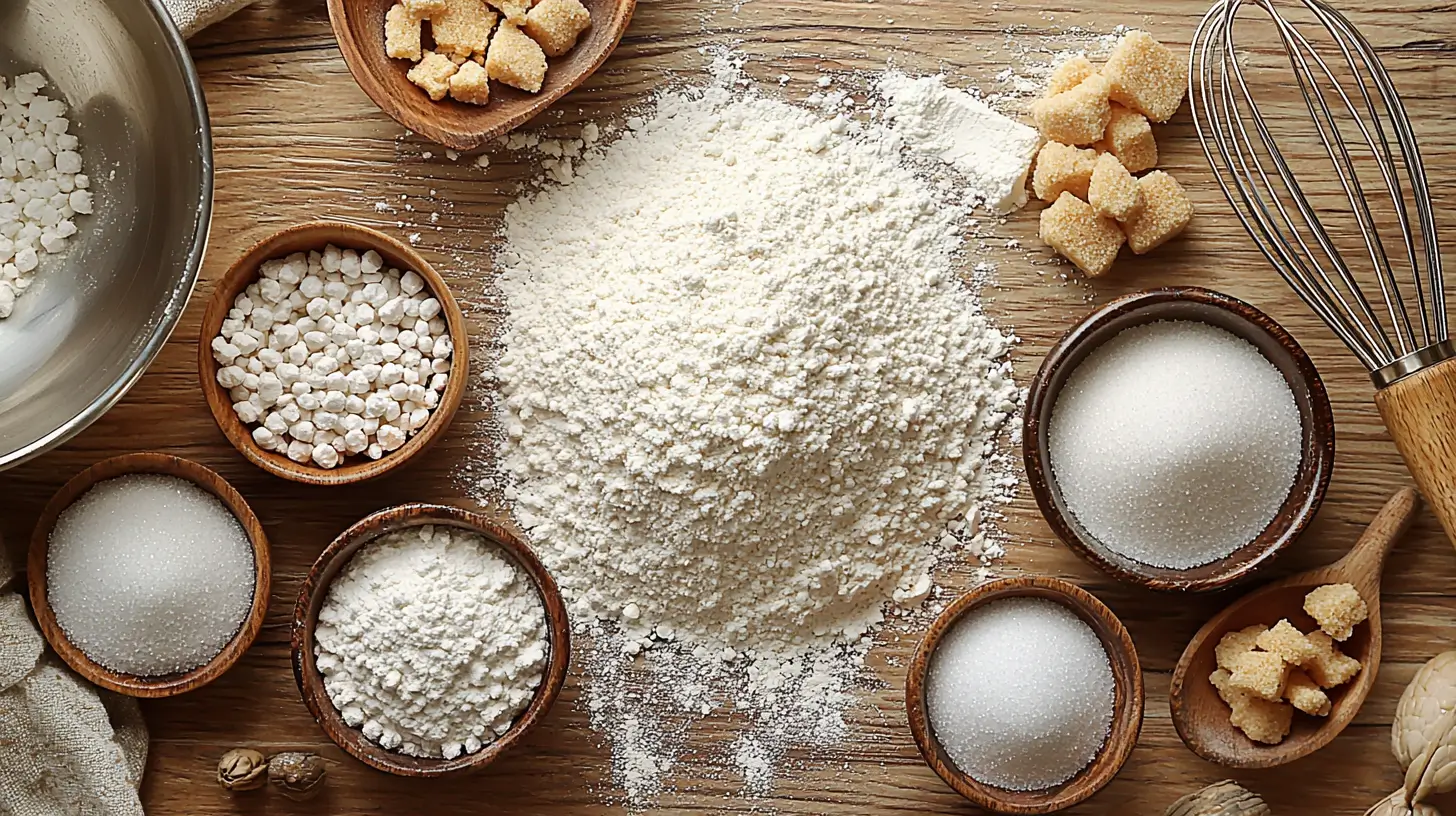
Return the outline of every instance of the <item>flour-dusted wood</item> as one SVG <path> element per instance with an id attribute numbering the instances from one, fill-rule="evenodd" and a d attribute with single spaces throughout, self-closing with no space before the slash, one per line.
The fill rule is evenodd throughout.
<path id="1" fill-rule="evenodd" d="M 1115 777 L 1136 745 L 1144 717 L 1144 692 L 1142 672 L 1136 649 L 1122 622 L 1097 598 L 1073 584 L 1051 577 L 1008 578 L 984 584 L 960 597 L 936 618 L 917 648 L 909 668 L 906 690 L 906 711 L 911 732 L 924 759 L 947 784 L 978 806 L 1000 813 L 1032 815 L 1062 811 L 1096 794 Z M 927 679 L 933 654 L 946 635 L 966 616 L 994 601 L 1011 598 L 1039 598 L 1061 604 L 1079 617 L 1099 638 L 1112 670 L 1115 700 L 1109 735 L 1094 760 L 1066 782 L 1048 789 L 1032 791 L 1011 791 L 984 784 L 959 768 L 934 735 L 927 706 Z"/>
<path id="2" fill-rule="evenodd" d="M 314 485 L 342 485 L 376 478 L 397 467 L 404 466 L 429 449 L 451 423 L 465 393 L 469 374 L 469 335 L 462 312 L 450 288 L 432 265 L 406 244 L 378 230 L 341 222 L 319 221 L 289 227 L 257 243 L 234 262 L 216 288 L 204 314 L 197 350 L 198 378 L 217 425 L 235 448 L 260 468 L 288 480 Z M 257 279 L 263 262 L 298 252 L 322 251 L 329 243 L 343 249 L 376 250 L 389 267 L 413 271 L 424 278 L 427 290 L 438 300 L 454 346 L 450 376 L 445 389 L 423 428 L 411 435 L 404 445 L 373 460 L 361 453 L 344 458 L 337 468 L 323 468 L 311 462 L 298 463 L 278 452 L 264 449 L 252 438 L 252 426 L 244 424 L 232 406 L 232 398 L 216 377 L 220 366 L 210 348 L 238 294 Z"/>
<path id="3" fill-rule="evenodd" d="M 1413 520 L 1421 504 L 1416 491 L 1406 488 L 1396 493 L 1379 512 L 1351 551 L 1336 563 L 1279 580 L 1239 600 L 1208 621 L 1192 638 L 1173 672 L 1170 692 L 1172 719 L 1179 734 L 1192 750 L 1208 760 L 1233 768 L 1269 768 L 1293 762 L 1326 746 L 1353 720 L 1374 685 L 1383 652 L 1380 606 L 1382 570 L 1387 556 Z M 1320 628 L 1303 611 L 1304 596 L 1319 586 L 1341 583 L 1352 583 L 1368 607 L 1369 616 L 1338 649 L 1361 663 L 1361 670 L 1351 682 L 1328 690 L 1332 707 L 1328 717 L 1310 717 L 1297 714 L 1290 734 L 1277 745 L 1259 744 L 1249 739 L 1229 722 L 1229 710 L 1208 678 L 1215 668 L 1214 648 L 1224 634 L 1256 623 L 1270 625 L 1286 618 L 1303 633 Z"/>
<path id="4" fill-rule="evenodd" d="M 301 701 L 290 670 L 289 626 L 299 584 L 317 555 L 340 531 L 372 511 L 410 500 L 472 505 L 460 474 L 491 460 L 479 425 L 489 417 L 489 386 L 478 379 L 439 444 L 412 466 L 367 483 L 327 490 L 285 482 L 246 462 L 219 432 L 198 389 L 195 343 L 207 298 L 229 264 L 253 243 L 286 226 L 324 216 L 382 229 L 422 232 L 418 250 L 447 279 L 462 304 L 474 340 L 485 343 L 501 317 L 491 286 L 498 215 L 533 169 L 526 158 L 496 150 L 487 170 L 445 158 L 436 144 L 408 136 L 359 91 L 335 46 L 323 0 L 261 0 L 191 40 L 211 109 L 218 169 L 215 223 L 198 290 L 171 341 L 124 401 L 77 438 L 39 460 L 0 474 L 0 535 L 18 556 L 46 500 L 72 474 L 111 454 L 151 448 L 187 456 L 216 470 L 246 494 L 269 533 L 276 570 L 272 611 L 254 646 L 225 676 L 192 694 L 142 703 L 153 739 L 143 798 L 150 816 L 233 816 L 252 807 L 276 816 L 441 811 L 568 816 L 620 814 L 602 735 L 590 729 L 578 666 L 549 716 L 506 755 L 477 774 L 420 783 L 380 773 L 354 760 L 324 736 Z M 746 69 L 771 87 L 780 73 L 792 79 L 779 93 L 800 100 L 817 90 L 818 69 L 879 71 L 890 57 L 905 71 L 947 73 L 953 85 L 995 88 L 997 73 L 1064 46 L 1044 39 L 1076 25 L 1107 34 L 1117 24 L 1142 25 L 1173 48 L 1184 48 L 1207 3 L 1202 0 L 1027 5 L 1004 0 L 749 0 L 660 0 L 642 4 L 614 57 L 534 125 L 564 138 L 585 121 L 618 124 L 673 72 L 697 79 L 708 63 L 699 46 L 732 40 L 753 57 Z M 1065 812 L 1074 816 L 1161 814 L 1177 797 L 1229 776 L 1264 798 L 1275 813 L 1357 816 L 1400 784 L 1399 765 L 1387 759 L 1395 703 L 1417 669 L 1456 638 L 1456 556 L 1432 515 L 1423 511 L 1388 562 L 1382 605 L 1384 661 L 1368 701 L 1342 735 L 1310 758 L 1275 770 L 1230 771 L 1196 757 L 1176 736 L 1166 705 L 1171 668 L 1192 634 L 1232 599 L 1215 595 L 1166 595 L 1119 583 L 1074 555 L 1058 540 L 1023 486 L 1001 522 L 1010 549 L 995 572 L 1060 576 L 1093 591 L 1120 617 L 1138 646 L 1148 695 L 1142 737 L 1121 772 L 1100 794 Z M 1022 340 L 1013 353 L 1016 379 L 1025 386 L 1051 344 L 1088 310 L 1125 293 L 1163 285 L 1201 285 L 1235 295 L 1280 321 L 1309 353 L 1330 392 L 1339 452 L 1325 503 L 1306 531 L 1265 574 L 1269 579 L 1333 562 L 1346 553 L 1387 497 L 1412 481 L 1376 410 L 1367 372 L 1289 290 L 1252 246 L 1210 175 L 1185 109 L 1158 130 L 1161 165 L 1175 174 L 1195 201 L 1195 220 L 1180 239 L 1148 255 L 1121 259 L 1112 274 L 1091 283 L 1057 276 L 1070 270 L 1038 246 L 1036 204 L 986 229 L 988 244 L 1018 240 L 1025 249 L 1001 251 L 987 309 Z M 792 754 L 792 765 L 764 801 L 743 798 L 714 755 L 740 732 L 735 717 L 714 717 L 688 734 L 695 752 L 673 770 L 676 785 L 649 814 L 734 814 L 771 811 L 798 816 L 964 816 L 973 809 L 933 773 L 916 749 L 903 716 L 905 669 L 928 617 L 886 631 L 870 656 L 873 677 L 850 721 L 851 743 Z M 1456 16 L 1407 0 L 1376 6 L 1333 0 L 1353 14 L 1395 75 L 1423 144 L 1427 170 L 1439 179 L 1456 172 L 1456 130 L 1449 89 L 1456 86 Z M 219 756 L 242 744 L 321 753 L 329 762 L 328 792 L 307 804 L 234 796 L 211 779 Z M 1437 218 L 1450 237 L 1456 226 L 1456 186 L 1433 189 Z M 976 582 L 973 567 L 951 565 L 937 572 L 951 598 Z M 1293 95 L 1281 101 L 1293 115 L 1308 116 Z M 481 511 L 509 526 L 499 505 Z"/>
<path id="5" fill-rule="evenodd" d="M 92 683 L 129 696 L 145 698 L 166 697 L 191 691 L 215 680 L 234 665 L 255 640 L 263 625 L 270 595 L 272 569 L 267 537 L 255 514 L 241 494 L 219 474 L 196 462 L 161 453 L 142 452 L 119 455 L 96 463 L 69 479 L 46 505 L 31 537 L 27 568 L 29 592 L 36 619 L 49 645 L 69 666 Z M 159 676 L 142 676 L 118 672 L 98 664 L 67 639 L 50 606 L 47 583 L 47 557 L 51 534 L 61 513 L 97 483 L 121 476 L 134 474 L 159 474 L 188 480 L 217 498 L 237 520 L 252 547 L 254 567 L 254 588 L 251 606 L 239 629 L 216 656 L 197 669 Z"/>

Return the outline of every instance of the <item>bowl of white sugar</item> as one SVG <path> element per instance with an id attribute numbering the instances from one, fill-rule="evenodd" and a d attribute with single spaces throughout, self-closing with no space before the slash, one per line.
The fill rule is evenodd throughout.
<path id="1" fill-rule="evenodd" d="M 305 703 L 326 734 L 346 752 L 375 769 L 402 776 L 433 777 L 486 766 L 541 721 L 562 689 L 570 657 L 569 622 L 559 589 L 543 565 L 520 539 L 481 514 L 446 506 L 411 503 L 379 511 L 348 528 L 321 554 L 303 583 L 295 609 L 292 636 L 294 673 Z"/>
<path id="2" fill-rule="evenodd" d="M 1230 586 L 1269 562 L 1304 530 L 1323 500 L 1334 462 L 1333 420 L 1328 396 L 1313 363 L 1286 330 L 1251 305 L 1214 291 L 1192 287 L 1150 290 L 1123 297 L 1095 311 L 1065 335 L 1049 353 L 1030 388 L 1024 422 L 1024 455 L 1029 481 L 1040 508 L 1053 530 L 1079 555 L 1120 579 L 1158 590 L 1206 591 Z"/>
<path id="3" fill-rule="evenodd" d="M 262 626 L 270 590 L 269 546 L 260 524 L 242 496 L 215 472 L 195 462 L 164 454 L 147 452 L 120 456 L 97 463 L 70 480 L 47 504 L 32 536 L 28 564 L 29 591 L 37 620 L 50 646 L 71 667 L 96 685 L 135 697 L 165 697 L 189 691 L 211 682 L 232 666 L 251 645 Z"/>
<path id="4" fill-rule="evenodd" d="M 911 733 L 928 764 L 951 787 L 978 806 L 1003 814 L 1041 814 L 1069 808 L 1093 795 L 1116 776 L 1138 740 L 1144 709 L 1144 690 L 1137 652 L 1121 621 L 1095 597 L 1068 582 L 1046 577 L 1022 577 L 989 582 L 962 596 L 937 617 L 918 647 L 908 672 L 906 702 Z"/>

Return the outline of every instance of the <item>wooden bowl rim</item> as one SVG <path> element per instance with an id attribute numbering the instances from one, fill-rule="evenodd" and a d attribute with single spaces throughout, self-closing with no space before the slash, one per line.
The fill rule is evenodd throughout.
<path id="1" fill-rule="evenodd" d="M 1145 695 L 1141 668 L 1135 645 L 1120 619 L 1099 599 L 1072 583 L 1047 576 L 1022 576 L 991 581 L 968 591 L 939 614 L 917 646 L 907 675 L 906 698 L 907 716 L 914 741 L 927 763 L 954 790 L 979 807 L 1004 814 L 1044 814 L 1068 808 L 1096 794 L 1117 775 L 1137 743 L 1144 715 Z M 1036 597 L 1056 601 L 1079 616 L 1099 637 L 1112 667 L 1115 691 L 1114 715 L 1105 742 L 1091 763 L 1068 781 L 1046 790 L 1023 792 L 1009 791 L 981 783 L 958 768 L 936 739 L 929 721 L 924 691 L 932 654 L 945 634 L 969 611 L 998 600 L 1019 597 Z"/>
<path id="2" fill-rule="evenodd" d="M 456 106 L 457 110 L 471 114 L 469 118 L 480 124 L 468 129 L 450 127 L 442 119 L 419 115 L 413 106 L 390 92 L 391 86 L 375 75 L 357 50 L 366 47 L 352 36 L 347 20 L 351 0 L 328 0 L 327 5 L 331 26 L 345 63 L 361 90 L 385 113 L 402 126 L 448 148 L 461 151 L 476 149 L 492 138 L 508 133 L 546 110 L 593 75 L 617 48 L 629 25 L 636 8 L 636 0 L 613 0 L 615 10 L 607 22 L 609 36 L 599 51 L 585 61 L 579 73 L 558 87 L 544 90 L 532 97 L 529 103 L 513 114 L 504 116 L 494 103 L 483 106 L 471 106 L 448 98 L 428 104 Z M 383 33 L 381 29 L 377 43 L 372 39 L 366 46 L 384 52 Z"/>
<path id="3" fill-rule="evenodd" d="M 66 664 L 93 684 L 127 696 L 142 698 L 163 698 L 190 691 L 212 682 L 233 666 L 254 641 L 263 626 L 271 590 L 271 561 L 268 540 L 255 514 L 240 493 L 218 473 L 192 460 L 158 452 L 138 452 L 108 458 L 83 469 L 54 494 L 45 507 L 32 535 L 28 556 L 28 588 L 36 619 L 47 642 Z M 60 514 L 95 485 L 122 475 L 155 474 L 186 479 L 219 499 L 237 519 L 251 543 L 255 567 L 253 600 L 249 613 L 231 640 L 207 663 L 189 671 L 153 677 L 116 672 L 96 662 L 68 640 L 56 619 L 48 598 L 47 571 L 49 540 Z"/>
<path id="4" fill-rule="evenodd" d="M 261 240 L 245 251 L 216 283 L 201 324 L 198 342 L 198 372 L 200 383 L 213 418 L 225 437 L 246 459 L 269 473 L 295 482 L 324 486 L 350 484 L 378 478 L 412 461 L 432 447 L 446 431 L 462 401 L 469 378 L 469 335 L 463 313 L 449 287 L 433 266 L 408 245 L 378 230 L 341 221 L 317 220 L 284 228 Z M 211 351 L 211 340 L 217 336 L 237 294 L 257 278 L 261 263 L 288 254 L 279 247 L 306 241 L 320 249 L 331 243 L 343 249 L 377 250 L 391 266 L 411 268 L 424 278 L 432 295 L 440 302 L 453 345 L 451 378 L 424 428 L 410 436 L 403 446 L 375 460 L 355 455 L 345 458 L 346 463 L 332 469 L 294 462 L 286 456 L 262 449 L 252 438 L 251 427 L 243 424 L 232 408 L 231 399 L 216 380 L 218 364 Z"/>
<path id="5" fill-rule="evenodd" d="M 1271 562 L 1302 533 L 1322 505 L 1333 469 L 1335 449 L 1332 409 L 1323 381 L 1309 356 L 1287 330 L 1259 309 L 1232 296 L 1200 287 L 1166 287 L 1133 292 L 1096 309 L 1066 332 L 1048 353 L 1030 385 L 1023 420 L 1023 456 L 1028 483 L 1044 518 L 1062 541 L 1079 556 L 1119 580 L 1158 591 L 1208 592 L 1240 583 Z M 1114 552 L 1095 539 L 1065 510 L 1052 476 L 1046 432 L 1060 389 L 1077 365 L 1096 348 L 1124 329 L 1165 319 L 1208 321 L 1193 314 L 1170 314 L 1184 307 L 1220 310 L 1251 333 L 1261 333 L 1287 357 L 1283 362 L 1299 372 L 1299 383 L 1286 378 L 1299 408 L 1303 427 L 1302 453 L 1293 488 L 1271 523 L 1257 538 L 1225 557 L 1187 571 L 1147 566 Z M 1126 324 L 1120 330 L 1098 339 L 1097 334 L 1119 321 Z M 1300 405 L 1301 388 L 1308 395 L 1309 413 Z M 1303 481 L 1309 484 L 1303 494 L 1296 489 Z M 1269 360 L 1284 375 L 1280 360 Z M 1065 371 L 1057 388 L 1050 385 Z M 1238 335 L 1226 326 L 1209 323 Z"/>
<path id="6" fill-rule="evenodd" d="M 336 537 L 314 562 L 300 588 L 293 615 L 291 640 L 293 672 L 302 698 L 317 723 L 334 743 L 367 766 L 395 775 L 413 777 L 436 777 L 463 770 L 475 770 L 486 766 L 538 724 L 549 711 L 564 686 L 571 651 L 569 618 L 558 585 L 532 550 L 513 533 L 480 514 L 452 506 L 423 503 L 409 503 L 378 510 L 355 523 Z M 506 733 L 473 754 L 464 754 L 451 760 L 412 757 L 380 747 L 345 722 L 324 689 L 323 678 L 316 665 L 314 634 L 318 613 L 334 579 L 359 549 L 384 534 L 412 527 L 439 523 L 484 535 L 530 577 L 545 607 L 550 653 L 546 672 L 531 702 Z"/>

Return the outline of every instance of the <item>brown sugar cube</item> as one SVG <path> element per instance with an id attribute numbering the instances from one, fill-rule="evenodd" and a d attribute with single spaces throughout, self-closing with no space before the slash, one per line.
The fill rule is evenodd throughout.
<path id="1" fill-rule="evenodd" d="M 1286 662 L 1296 666 L 1301 665 L 1316 657 L 1318 653 L 1313 644 L 1296 628 L 1286 619 L 1281 619 L 1275 626 L 1259 636 L 1255 642 L 1259 648 L 1278 655 Z"/>
<path id="2" fill-rule="evenodd" d="M 477 52 L 486 52 L 498 15 L 488 7 L 484 0 L 444 0 L 445 10 L 430 17 L 432 31 L 437 51 L 466 58 Z"/>
<path id="3" fill-rule="evenodd" d="M 1279 701 L 1290 667 L 1277 654 L 1259 651 L 1252 651 L 1235 658 L 1233 667 L 1230 672 L 1229 687 L 1269 701 Z"/>
<path id="4" fill-rule="evenodd" d="M 1143 207 L 1123 225 L 1129 245 L 1136 254 L 1144 254 L 1160 246 L 1180 234 L 1190 222 L 1193 214 L 1192 204 L 1183 189 L 1173 177 L 1162 171 L 1154 171 L 1138 179 Z"/>
<path id="5" fill-rule="evenodd" d="M 591 26 L 590 12 L 577 0 L 540 0 L 527 14 L 523 30 L 537 42 L 548 56 L 561 56 L 574 47 L 580 34 Z"/>
<path id="6" fill-rule="evenodd" d="M 385 46 L 387 55 L 391 58 L 406 59 L 418 62 L 422 57 L 422 43 L 421 24 L 419 18 L 411 16 L 404 5 L 396 4 L 387 11 L 385 18 Z"/>
<path id="7" fill-rule="evenodd" d="M 528 12 L 532 5 L 531 0 L 486 0 L 493 6 L 499 10 L 506 20 L 518 26 L 522 26 L 527 20 Z"/>
<path id="8" fill-rule="evenodd" d="M 492 39 L 487 53 L 485 67 L 490 78 L 532 93 L 540 91 L 546 72 L 546 58 L 541 46 L 510 22 L 503 22 Z"/>
<path id="9" fill-rule="evenodd" d="M 1187 62 L 1144 31 L 1131 31 L 1123 37 L 1113 49 L 1101 72 L 1109 82 L 1112 100 L 1144 115 L 1154 122 L 1165 122 L 1176 112 L 1182 101 L 1187 81 Z"/>
<path id="10" fill-rule="evenodd" d="M 1092 278 L 1101 276 L 1109 270 L 1125 238 L 1115 221 L 1097 215 L 1089 205 L 1069 192 L 1063 192 L 1055 203 L 1043 210 L 1040 217 L 1040 233 L 1042 240 Z"/>
<path id="11" fill-rule="evenodd" d="M 1047 140 L 1078 146 L 1089 145 L 1101 139 L 1110 120 L 1109 83 L 1103 76 L 1095 74 L 1085 79 L 1075 87 L 1034 103 L 1031 110 L 1036 126 Z"/>
<path id="12" fill-rule="evenodd" d="M 1325 692 L 1301 669 L 1293 669 L 1286 682 L 1282 696 L 1290 702 L 1296 709 L 1313 716 L 1328 716 L 1331 709 L 1331 701 Z"/>
<path id="13" fill-rule="evenodd" d="M 1119 104 L 1110 105 L 1111 115 L 1103 138 L 1095 145 L 1101 150 L 1112 153 L 1131 174 L 1154 168 L 1158 161 L 1158 151 L 1151 127 L 1146 117 Z"/>
<path id="14" fill-rule="evenodd" d="M 1316 648 L 1317 656 L 1301 666 L 1319 686 L 1326 689 L 1341 685 L 1349 681 L 1357 675 L 1362 668 L 1359 661 L 1340 652 L 1331 637 L 1323 631 L 1315 631 L 1306 636 L 1308 641 Z"/>
<path id="15" fill-rule="evenodd" d="M 1050 97 L 1075 87 L 1088 77 L 1097 73 L 1096 67 L 1084 55 L 1076 55 L 1064 61 L 1053 70 L 1049 78 L 1045 96 Z"/>
<path id="16" fill-rule="evenodd" d="M 417 19 L 427 19 L 435 15 L 444 13 L 447 9 L 446 0 L 400 0 L 402 4 L 409 14 Z"/>
<path id="17" fill-rule="evenodd" d="M 1324 585 L 1310 592 L 1304 600 L 1303 608 L 1319 625 L 1322 630 L 1336 640 L 1344 641 L 1351 635 L 1355 626 L 1368 618 L 1368 608 L 1356 589 L 1349 583 Z"/>
<path id="18" fill-rule="evenodd" d="M 1215 648 L 1215 655 L 1217 664 L 1220 668 L 1232 670 L 1236 658 L 1255 649 L 1257 638 L 1266 631 L 1267 627 L 1256 624 L 1243 629 L 1229 632 L 1222 636 Z"/>
<path id="19" fill-rule="evenodd" d="M 1269 701 L 1250 696 L 1237 701 L 1232 707 L 1231 724 L 1243 731 L 1252 740 L 1266 744 L 1279 744 L 1289 732 L 1293 716 L 1293 707 L 1287 703 Z"/>
<path id="20" fill-rule="evenodd" d="M 475 62 L 466 61 L 449 81 L 450 96 L 458 101 L 478 105 L 486 105 L 489 100 L 488 76 L 484 68 Z"/>
<path id="21" fill-rule="evenodd" d="M 1097 156 L 1094 150 L 1078 148 L 1056 142 L 1046 142 L 1037 155 L 1032 177 L 1033 192 L 1042 201 L 1053 202 L 1064 192 L 1069 192 L 1080 198 L 1086 199 Z"/>
<path id="22" fill-rule="evenodd" d="M 409 70 L 407 76 L 409 80 L 426 91 L 430 98 L 435 101 L 443 99 L 449 91 L 449 80 L 458 71 L 457 67 L 447 56 L 431 51 L 425 51 L 422 60 Z"/>
<path id="23" fill-rule="evenodd" d="M 1138 181 L 1125 169 L 1112 153 L 1103 153 L 1096 161 L 1088 191 L 1088 203 L 1101 215 L 1119 221 L 1126 221 L 1138 212 L 1142 204 Z"/>

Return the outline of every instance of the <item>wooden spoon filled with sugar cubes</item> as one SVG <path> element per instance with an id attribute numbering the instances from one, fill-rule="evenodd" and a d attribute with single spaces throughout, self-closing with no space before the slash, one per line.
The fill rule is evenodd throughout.
<path id="1" fill-rule="evenodd" d="M 1187 746 L 1202 758 L 1232 768 L 1266 768 L 1282 765 L 1310 754 L 1332 741 L 1353 719 L 1374 684 L 1381 656 L 1380 583 L 1384 562 L 1394 543 L 1408 527 L 1421 503 L 1415 491 L 1407 487 L 1389 499 L 1348 554 L 1332 565 L 1290 576 L 1246 595 L 1207 622 L 1193 637 L 1174 669 L 1170 692 L 1171 715 L 1176 729 Z"/>

